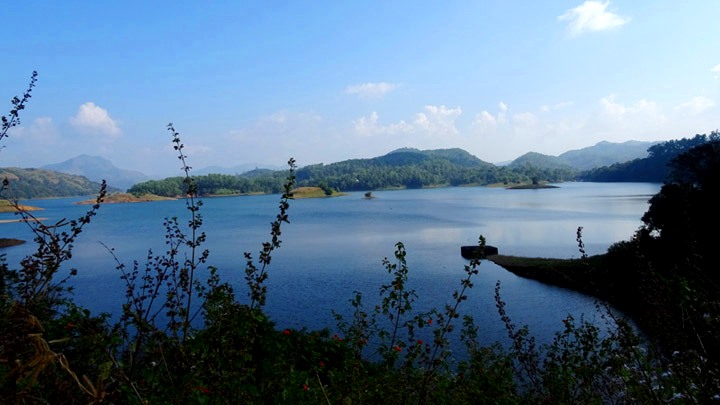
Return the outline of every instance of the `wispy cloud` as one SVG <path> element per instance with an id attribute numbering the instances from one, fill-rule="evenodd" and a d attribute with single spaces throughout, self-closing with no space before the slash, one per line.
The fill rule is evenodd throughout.
<path id="1" fill-rule="evenodd" d="M 715 79 L 716 79 L 720 78 L 720 64 L 719 64 L 715 66 L 709 71 L 715 73 Z"/>
<path id="2" fill-rule="evenodd" d="M 675 109 L 688 113 L 692 115 L 696 115 L 701 113 L 715 106 L 714 100 L 701 96 L 696 96 L 690 100 L 675 107 Z"/>
<path id="3" fill-rule="evenodd" d="M 481 111 L 480 113 L 476 115 L 475 119 L 473 124 L 481 129 L 481 131 L 505 122 L 508 106 L 504 102 L 500 101 L 498 104 L 498 111 L 495 115 L 491 113 L 486 110 Z"/>
<path id="4" fill-rule="evenodd" d="M 282 166 L 288 157 L 293 157 L 303 164 L 314 161 L 325 149 L 329 145 L 337 145 L 335 132 L 322 115 L 313 111 L 296 111 L 283 109 L 269 114 L 258 117 L 244 126 L 227 131 L 223 136 L 217 139 L 209 137 L 204 145 L 212 149 L 203 158 L 215 157 L 213 161 L 204 160 L 209 165 L 234 166 L 240 163 L 257 163 Z"/>
<path id="5" fill-rule="evenodd" d="M 570 35 L 575 36 L 588 32 L 592 32 L 603 31 L 619 27 L 627 23 L 630 19 L 608 11 L 607 10 L 609 2 L 602 3 L 598 1 L 589 0 L 578 6 L 568 10 L 562 15 L 558 17 L 559 21 L 568 22 L 568 31 Z"/>
<path id="6" fill-rule="evenodd" d="M 396 123 L 385 125 L 379 125 L 379 117 L 377 112 L 373 111 L 369 116 L 364 116 L 352 121 L 353 126 L 356 132 L 357 133 L 364 136 L 383 135 L 391 135 L 401 133 L 406 133 L 412 131 L 413 127 L 402 120 Z"/>
<path id="7" fill-rule="evenodd" d="M 456 119 L 462 114 L 462 110 L 459 106 L 455 108 L 449 108 L 444 105 L 426 105 L 423 111 L 415 114 L 413 120 L 409 123 L 404 120 L 385 125 L 379 124 L 379 117 L 378 113 L 374 111 L 368 116 L 364 116 L 352 121 L 352 124 L 357 134 L 366 136 L 379 135 L 412 134 L 424 134 L 432 137 L 456 135 L 459 132 L 455 125 Z"/>
<path id="8" fill-rule="evenodd" d="M 365 99 L 374 98 L 379 98 L 392 91 L 398 87 L 398 84 L 385 82 L 370 82 L 366 83 L 358 84 L 348 86 L 345 91 L 347 94 L 356 95 L 361 98 Z"/>
<path id="9" fill-rule="evenodd" d="M 561 110 L 571 106 L 574 104 L 571 100 L 567 102 L 563 102 L 557 103 L 553 105 L 544 105 L 540 107 L 540 111 L 544 112 L 548 112 Z"/>
<path id="10" fill-rule="evenodd" d="M 425 131 L 432 135 L 453 135 L 459 133 L 455 125 L 455 120 L 462 114 L 462 110 L 459 106 L 455 108 L 448 108 L 443 105 L 438 106 L 426 105 L 423 112 L 416 113 L 414 123 L 417 128 Z"/>
<path id="11" fill-rule="evenodd" d="M 628 105 L 615 101 L 615 95 L 612 94 L 608 96 L 600 99 L 600 103 L 604 111 L 609 118 L 620 120 L 636 116 L 653 117 L 657 119 L 665 120 L 665 118 L 660 112 L 656 102 L 643 99 L 638 100 L 634 103 Z"/>
<path id="12" fill-rule="evenodd" d="M 70 124 L 80 130 L 87 132 L 94 132 L 106 135 L 117 136 L 121 134 L 120 128 L 117 122 L 109 114 L 106 110 L 96 105 L 92 102 L 87 102 L 80 106 L 76 115 L 70 118 Z"/>

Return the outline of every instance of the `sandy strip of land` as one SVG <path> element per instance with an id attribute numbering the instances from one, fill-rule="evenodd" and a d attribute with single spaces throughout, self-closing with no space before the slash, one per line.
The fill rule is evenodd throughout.
<path id="1" fill-rule="evenodd" d="M 47 218 L 35 218 L 33 219 L 27 219 L 29 220 L 21 219 L 16 219 L 4 220 L 0 220 L 0 223 L 10 223 L 17 222 L 40 221 L 47 220 Z"/>

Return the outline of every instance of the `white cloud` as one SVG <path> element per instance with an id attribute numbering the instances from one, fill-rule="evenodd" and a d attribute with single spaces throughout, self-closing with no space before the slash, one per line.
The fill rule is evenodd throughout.
<path id="1" fill-rule="evenodd" d="M 615 95 L 613 94 L 600 99 L 600 103 L 607 116 L 611 118 L 621 120 L 627 117 L 640 115 L 649 117 L 653 117 L 665 120 L 665 117 L 659 112 L 657 104 L 653 101 L 642 99 L 632 104 L 628 105 L 619 102 L 615 102 Z"/>
<path id="2" fill-rule="evenodd" d="M 476 116 L 476 122 L 486 124 L 495 125 L 498 121 L 496 117 L 484 109 L 481 113 Z"/>
<path id="3" fill-rule="evenodd" d="M 579 6 L 568 10 L 562 15 L 558 17 L 559 21 L 568 21 L 568 32 L 573 36 L 588 32 L 593 32 L 602 31 L 615 28 L 626 24 L 630 18 L 623 17 L 606 10 L 610 2 L 603 2 L 588 0 Z"/>
<path id="4" fill-rule="evenodd" d="M 498 106 L 501 113 L 504 115 L 504 113 L 506 113 L 508 109 L 508 107 L 504 102 L 500 101 Z"/>
<path id="5" fill-rule="evenodd" d="M 470 131 L 473 135 L 470 150 L 482 145 L 477 151 L 479 158 L 495 162 L 513 159 L 530 150 L 543 153 L 559 153 L 555 150 L 558 144 L 566 147 L 574 143 L 568 140 L 567 134 L 573 131 L 578 125 L 564 117 L 550 117 L 527 111 L 517 112 L 510 114 L 511 109 L 505 102 L 499 102 L 496 114 L 486 111 L 482 111 L 476 115 Z M 558 103 L 556 108 L 561 109 L 566 104 Z M 554 107 L 547 105 L 548 110 Z"/>
<path id="6" fill-rule="evenodd" d="M 231 167 L 242 163 L 265 164 L 271 164 L 283 167 L 289 157 L 297 158 L 300 165 L 312 162 L 320 154 L 338 142 L 334 138 L 338 132 L 319 114 L 311 111 L 307 112 L 300 112 L 289 110 L 281 110 L 271 114 L 262 116 L 242 127 L 233 129 L 226 132 L 218 139 L 208 136 L 204 146 L 212 148 L 206 157 L 214 157 L 214 160 L 207 160 L 205 165 L 217 165 Z M 203 166 L 196 163 L 197 167 Z"/>
<path id="7" fill-rule="evenodd" d="M 378 113 L 374 111 L 368 116 L 364 116 L 352 121 L 355 131 L 359 134 L 364 136 L 381 135 L 390 135 L 409 132 L 413 129 L 411 125 L 402 120 L 396 123 L 383 126 L 378 124 L 379 118 Z"/>
<path id="8" fill-rule="evenodd" d="M 573 101 L 569 101 L 567 102 L 563 102 L 557 103 L 553 105 L 544 105 L 539 108 L 543 112 L 547 112 L 561 110 L 573 105 Z"/>
<path id="9" fill-rule="evenodd" d="M 384 125 L 379 124 L 379 117 L 378 113 L 374 111 L 368 116 L 364 116 L 352 121 L 355 132 L 363 136 L 405 134 L 422 132 L 432 136 L 445 136 L 454 135 L 459 132 L 455 126 L 455 120 L 462 114 L 462 110 L 459 106 L 456 108 L 448 108 L 443 105 L 438 106 L 428 105 L 424 107 L 424 111 L 415 114 L 412 124 L 402 120 L 392 124 Z"/>
<path id="10" fill-rule="evenodd" d="M 259 119 L 259 123 L 263 123 L 266 128 L 269 124 L 276 129 L 297 125 L 299 123 L 316 123 L 322 121 L 322 117 L 313 113 L 299 113 L 282 110 L 269 115 L 264 116 Z"/>
<path id="11" fill-rule="evenodd" d="M 121 134 L 121 131 L 116 120 L 112 119 L 106 110 L 96 105 L 92 102 L 87 102 L 80 106 L 76 115 L 70 118 L 70 124 L 79 129 L 88 132 L 97 132 L 106 135 L 117 136 Z"/>
<path id="12" fill-rule="evenodd" d="M 29 127 L 20 126 L 10 129 L 9 136 L 17 137 L 21 140 L 31 141 L 40 144 L 56 139 L 58 134 L 55 125 L 50 117 L 37 117 Z"/>
<path id="13" fill-rule="evenodd" d="M 486 110 L 481 111 L 475 118 L 473 125 L 480 127 L 482 131 L 482 129 L 488 129 L 495 126 L 499 124 L 503 124 L 506 119 L 506 114 L 508 110 L 508 105 L 501 101 L 498 104 L 498 113 L 494 115 Z"/>
<path id="14" fill-rule="evenodd" d="M 7 142 L 7 149 L 0 148 L 4 152 L 0 153 L 2 166 L 35 167 L 47 164 L 56 161 L 62 154 L 65 143 L 61 137 L 53 121 L 50 117 L 38 117 L 32 121 L 29 126 L 18 126 L 11 129 L 8 134 L 11 138 L 11 142 Z"/>
<path id="15" fill-rule="evenodd" d="M 374 98 L 378 98 L 383 96 L 398 87 L 398 84 L 383 82 L 370 82 L 366 83 L 353 85 L 347 87 L 345 91 L 347 94 L 356 95 L 363 99 Z"/>
<path id="16" fill-rule="evenodd" d="M 513 124 L 519 127 L 525 127 L 523 128 L 533 127 L 538 123 L 538 119 L 536 115 L 530 112 L 524 112 L 522 113 L 517 113 L 512 116 L 512 120 Z"/>
<path id="17" fill-rule="evenodd" d="M 675 107 L 675 109 L 694 115 L 700 114 L 706 110 L 711 108 L 715 106 L 714 100 L 701 96 L 696 96 L 690 100 Z"/>
<path id="18" fill-rule="evenodd" d="M 461 107 L 453 108 L 448 108 L 443 105 L 437 106 L 427 105 L 424 112 L 416 113 L 414 123 L 417 128 L 428 132 L 432 135 L 453 135 L 459 133 L 455 125 L 455 121 L 462 113 Z"/>
<path id="19" fill-rule="evenodd" d="M 709 71 L 715 73 L 715 79 L 716 79 L 720 78 L 720 64 L 719 64 L 715 66 Z"/>

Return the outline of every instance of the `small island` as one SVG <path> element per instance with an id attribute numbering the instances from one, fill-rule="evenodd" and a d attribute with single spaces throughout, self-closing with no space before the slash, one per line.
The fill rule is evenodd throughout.
<path id="1" fill-rule="evenodd" d="M 174 200 L 177 198 L 166 197 L 160 196 L 153 194 L 144 194 L 137 196 L 130 193 L 117 193 L 115 194 L 110 194 L 104 198 L 103 203 L 129 203 L 144 202 L 163 201 Z M 95 204 L 97 199 L 90 199 L 78 202 L 75 204 Z"/>
<path id="2" fill-rule="evenodd" d="M 0 212 L 17 212 L 19 209 L 25 211 L 29 211 L 42 210 L 42 208 L 32 206 L 22 205 L 18 204 L 17 206 L 7 200 L 0 200 Z"/>
<path id="3" fill-rule="evenodd" d="M 297 199 L 312 198 L 321 198 L 343 196 L 347 194 L 341 193 L 333 189 L 326 188 L 320 187 L 299 187 L 291 191 L 293 198 Z"/>

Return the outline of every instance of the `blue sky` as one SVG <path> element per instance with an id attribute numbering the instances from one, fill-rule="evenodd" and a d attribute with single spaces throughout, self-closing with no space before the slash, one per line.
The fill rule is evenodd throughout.
<path id="1" fill-rule="evenodd" d="M 555 155 L 602 141 L 667 140 L 707 133 L 720 127 L 720 1 L 445 1 L 441 2 L 235 1 L 196 2 L 182 1 L 25 1 L 5 7 L 0 32 L 0 51 L 3 55 L 0 94 L 7 115 L 11 97 L 22 93 L 33 69 L 40 73 L 33 98 L 0 153 L 0 166 L 36 167 L 84 154 L 108 157 L 116 166 L 158 176 L 179 174 L 166 126 L 171 121 L 180 132 L 193 167 L 251 164 L 281 166 L 292 156 L 302 165 L 381 155 L 400 147 L 427 149 L 460 147 L 489 162 L 502 162 L 531 151 Z"/>

